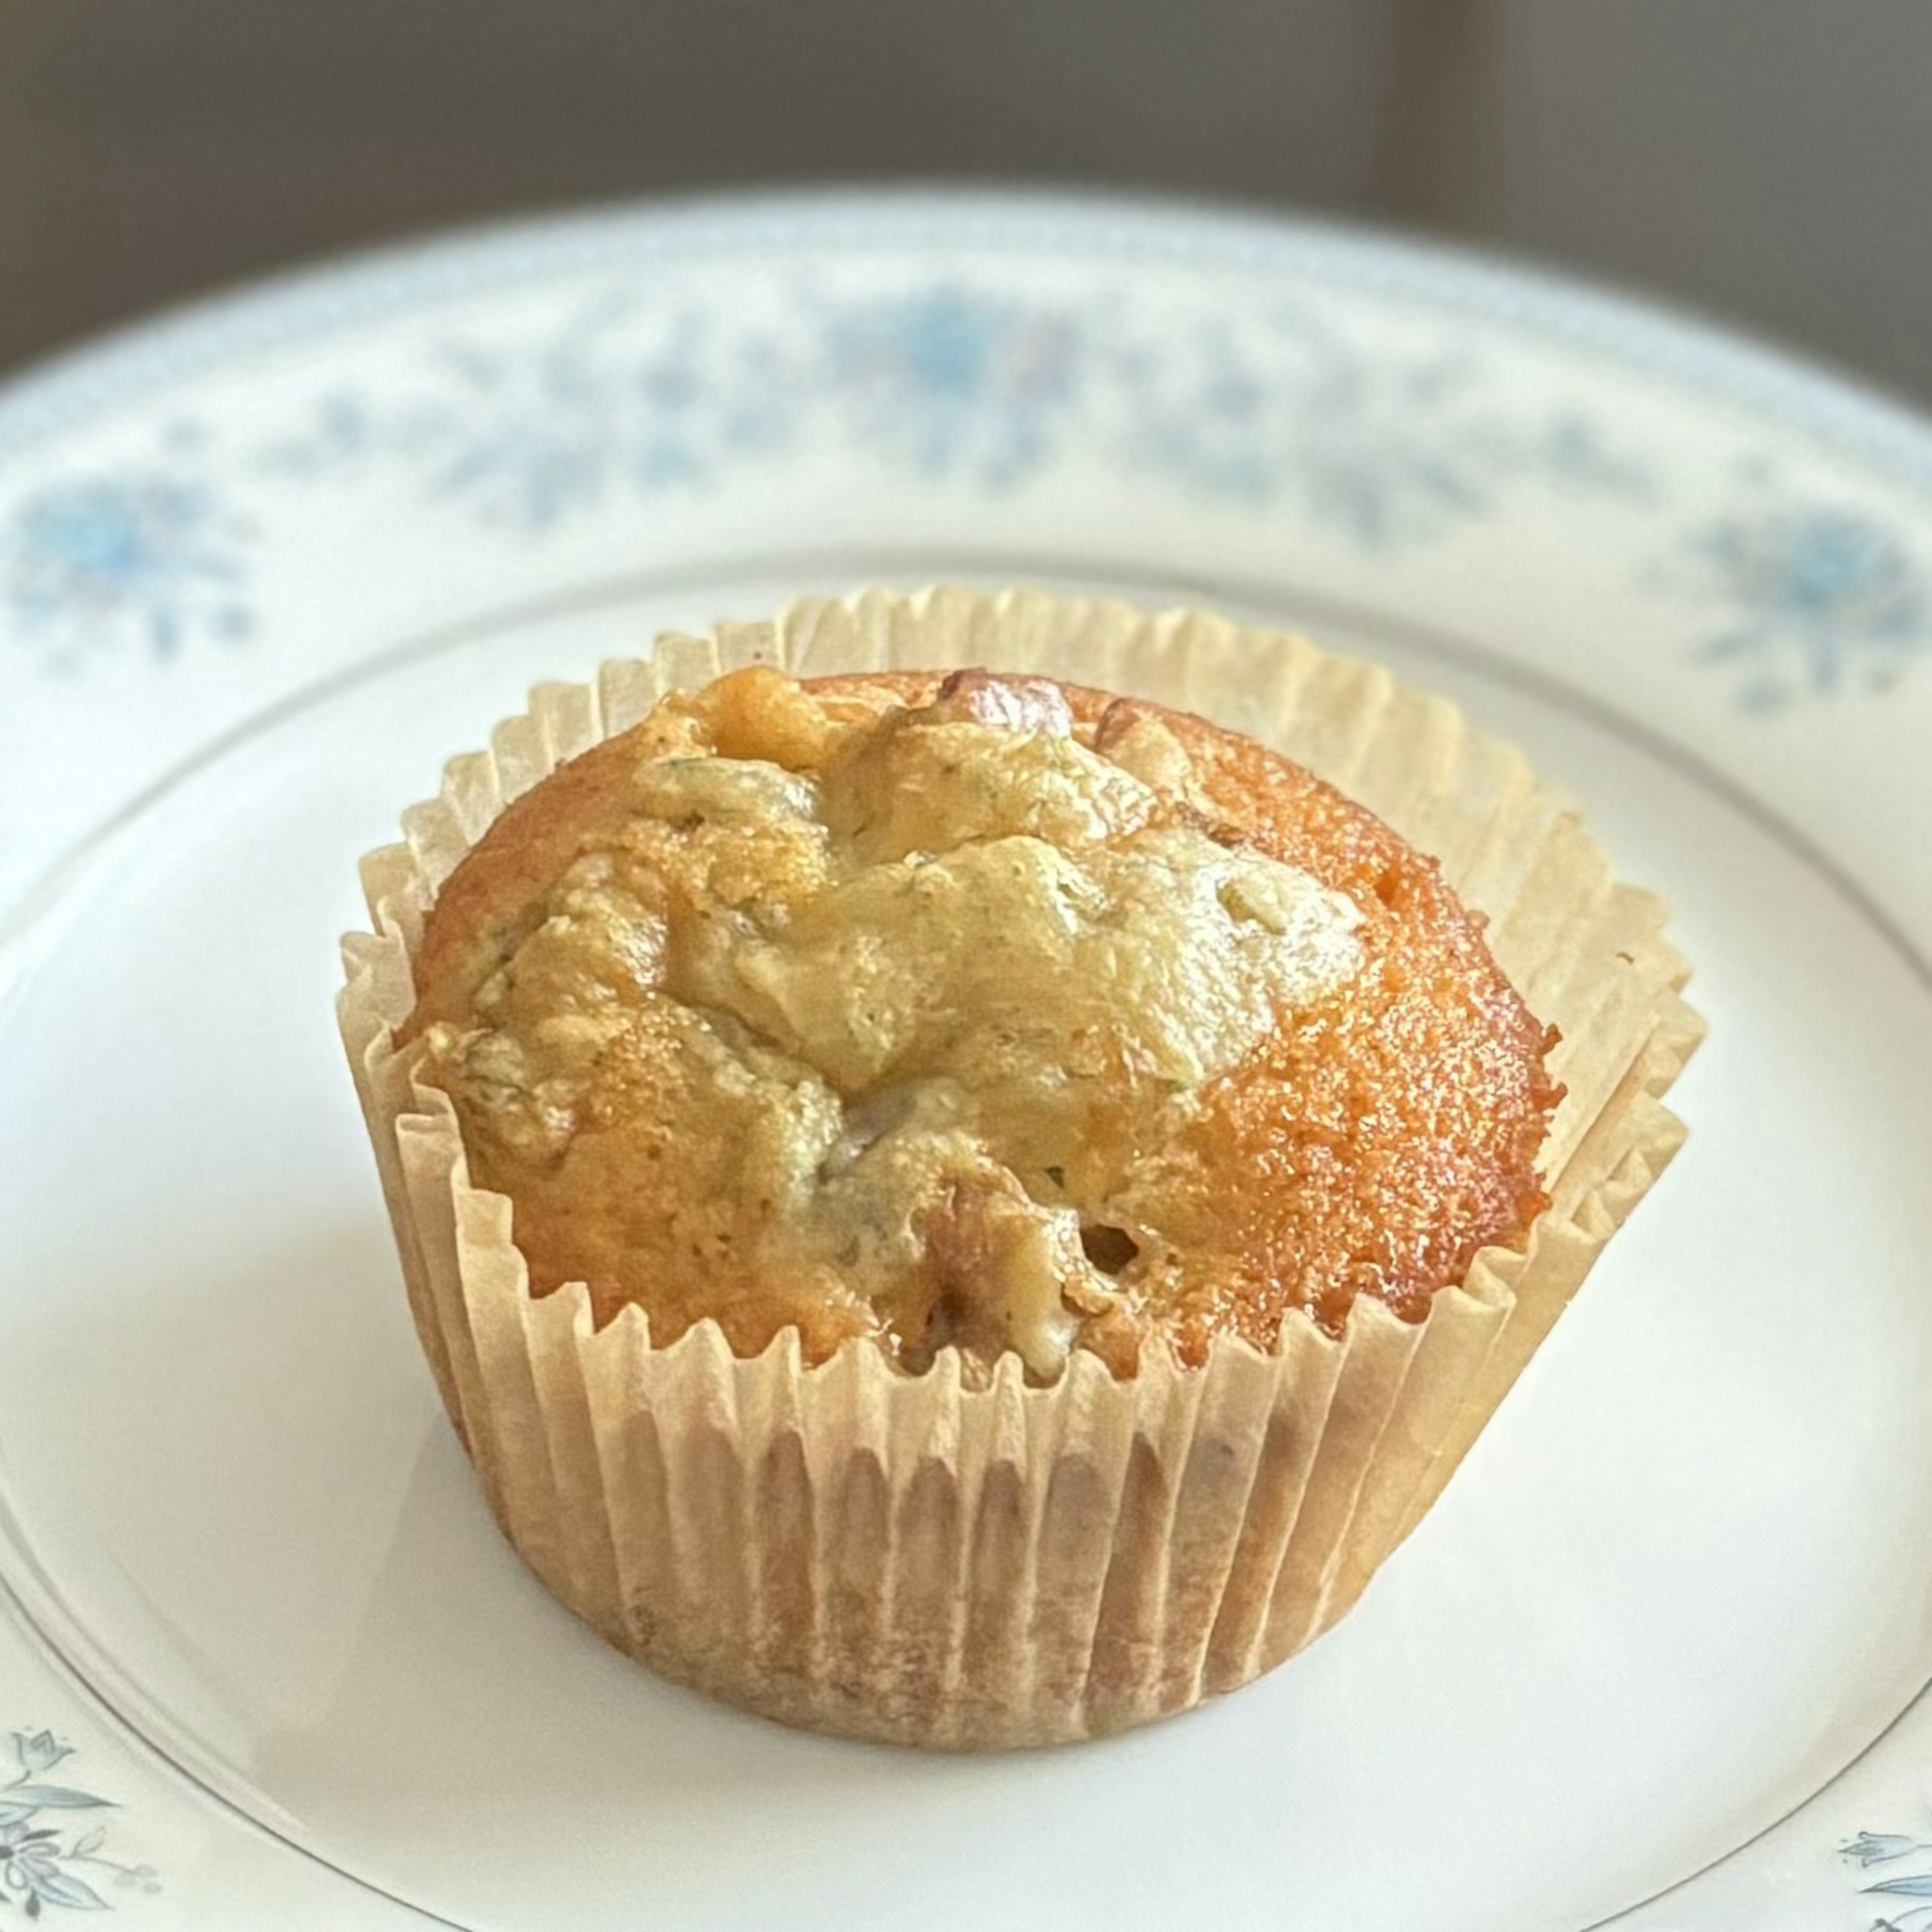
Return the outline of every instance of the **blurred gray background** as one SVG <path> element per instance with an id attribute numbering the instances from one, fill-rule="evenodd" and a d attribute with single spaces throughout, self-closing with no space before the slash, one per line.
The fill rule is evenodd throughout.
<path id="1" fill-rule="evenodd" d="M 733 185 L 915 177 L 1148 187 L 1391 222 L 1540 258 L 1716 313 L 1932 404 L 1932 0 L 982 0 L 964 8 L 895 0 L 0 0 L 0 370 L 160 304 L 310 256 L 454 222 L 592 200 Z"/>

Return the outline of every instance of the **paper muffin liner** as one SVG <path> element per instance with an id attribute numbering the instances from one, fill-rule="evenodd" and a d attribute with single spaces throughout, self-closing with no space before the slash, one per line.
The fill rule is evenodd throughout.
<path id="1" fill-rule="evenodd" d="M 406 841 L 362 862 L 375 933 L 347 937 L 339 1018 L 376 1153 L 417 1330 L 445 1403 L 502 1531 L 548 1586 L 612 1642 L 673 1677 L 786 1722 L 856 1736 L 957 1748 L 1073 1740 L 1180 1711 L 1271 1669 L 1336 1621 L 1431 1502 L 1613 1233 L 1682 1142 L 1684 1130 L 1659 1102 L 1700 1036 L 1656 898 L 1615 881 L 1571 806 L 1514 751 L 1467 729 L 1454 707 L 1292 637 L 1187 612 L 1152 615 L 1108 600 L 945 590 L 795 603 L 772 622 L 659 638 L 649 659 L 606 664 L 592 686 L 543 685 L 482 752 L 451 762 L 439 797 L 404 814 Z M 1192 1370 L 1151 1348 L 1126 1380 L 1078 1351 L 1054 1386 L 1029 1388 L 1010 1354 L 984 1388 L 964 1388 L 953 1353 L 913 1377 L 862 1343 L 804 1367 L 794 1330 L 741 1360 L 709 1321 L 660 1348 L 634 1305 L 598 1331 L 581 1284 L 533 1298 L 506 1197 L 473 1187 L 452 1108 L 392 1038 L 415 1004 L 412 961 L 440 884 L 505 806 L 564 760 L 638 721 L 661 694 L 756 662 L 801 675 L 970 665 L 1047 674 L 1198 712 L 1307 764 L 1438 858 L 1465 902 L 1490 914 L 1492 949 L 1535 1013 L 1562 1030 L 1552 1069 L 1568 1088 L 1544 1154 L 1550 1205 L 1522 1252 L 1491 1248 L 1412 1325 L 1364 1298 L 1334 1340 L 1298 1315 L 1269 1355 L 1225 1338 Z"/>

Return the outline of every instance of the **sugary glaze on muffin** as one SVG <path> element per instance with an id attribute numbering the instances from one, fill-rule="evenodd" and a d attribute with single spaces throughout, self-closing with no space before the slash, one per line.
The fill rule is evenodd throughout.
<path id="1" fill-rule="evenodd" d="M 641 724 L 574 760 L 510 806 L 445 884 L 426 926 L 409 1028 L 456 1107 L 475 1182 L 508 1195 L 535 1292 L 585 1281 L 600 1322 L 636 1301 L 662 1343 L 707 1316 L 746 1354 L 795 1325 L 808 1362 L 865 1336 L 914 1370 L 952 1344 L 976 1372 L 1009 1348 L 1042 1380 L 1084 1346 L 1125 1373 L 1157 1337 L 1190 1364 L 1222 1333 L 1270 1348 L 1291 1310 L 1337 1330 L 1362 1294 L 1414 1321 L 1485 1244 L 1520 1244 L 1544 1202 L 1533 1163 L 1558 1097 L 1543 1063 L 1553 1038 L 1522 1006 L 1432 862 L 1304 769 L 1198 719 L 1090 690 L 976 672 L 794 681 L 754 668 L 662 703 Z"/>

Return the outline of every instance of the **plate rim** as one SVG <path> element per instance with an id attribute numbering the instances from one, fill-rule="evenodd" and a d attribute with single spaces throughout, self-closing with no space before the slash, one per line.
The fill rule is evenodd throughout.
<path id="1" fill-rule="evenodd" d="M 368 247 L 354 248 L 172 304 L 34 361 L 0 380 L 0 470 L 48 441 L 182 378 L 553 269 L 618 267 L 656 255 L 683 260 L 762 244 L 875 248 L 953 242 L 1058 252 L 1072 242 L 1093 254 L 1196 266 L 1308 272 L 1370 293 L 1396 296 L 1661 378 L 1774 424 L 1932 503 L 1932 413 L 1874 380 L 1712 313 L 1502 250 L 1443 242 L 1396 226 L 1207 197 L 1110 190 L 911 182 L 644 196 L 430 229 Z"/>

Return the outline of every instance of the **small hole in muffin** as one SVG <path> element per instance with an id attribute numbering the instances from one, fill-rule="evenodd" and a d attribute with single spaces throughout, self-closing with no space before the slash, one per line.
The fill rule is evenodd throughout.
<path id="1" fill-rule="evenodd" d="M 1138 1245 L 1124 1228 L 1102 1224 L 1083 1224 L 1079 1234 L 1082 1244 L 1088 1260 L 1100 1272 L 1111 1276 L 1118 1275 L 1139 1255 Z"/>
<path id="2" fill-rule="evenodd" d="M 1373 888 L 1376 897 L 1386 906 L 1392 909 L 1399 909 L 1405 897 L 1405 881 L 1400 868 L 1392 866 L 1385 869 L 1376 880 Z"/>
<path id="3" fill-rule="evenodd" d="M 963 1330 L 969 1322 L 971 1311 L 970 1302 L 956 1289 L 948 1287 L 937 1297 L 928 1314 L 926 1330 L 927 1338 L 938 1344 L 951 1339 Z"/>
<path id="4" fill-rule="evenodd" d="M 901 1364 L 912 1373 L 925 1373 L 944 1347 L 964 1341 L 968 1335 L 972 1312 L 970 1304 L 954 1288 L 943 1289 L 931 1305 L 922 1334 L 907 1340 L 899 1352 Z"/>

